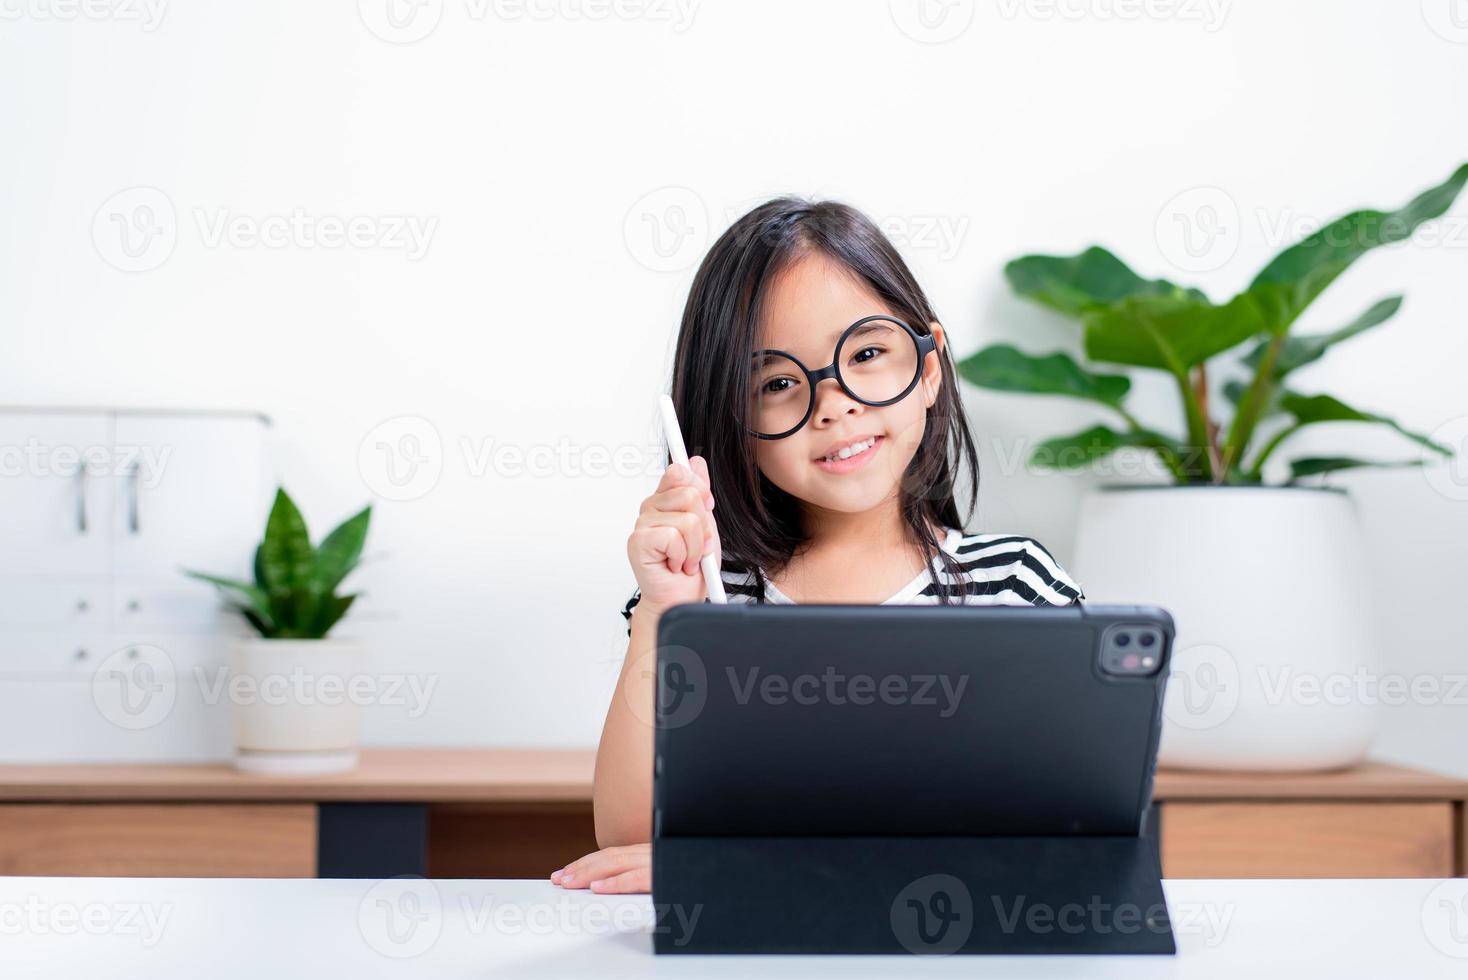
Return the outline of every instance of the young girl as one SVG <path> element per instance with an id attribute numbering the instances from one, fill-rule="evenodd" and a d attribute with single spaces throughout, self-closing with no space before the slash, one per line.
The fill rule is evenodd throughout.
<path id="1" fill-rule="evenodd" d="M 1036 540 L 1013 534 L 967 534 L 954 495 L 959 468 L 969 475 L 968 514 L 977 499 L 978 462 L 942 329 L 915 279 L 892 245 L 868 218 L 845 204 L 784 198 L 766 202 L 739 219 L 715 243 L 696 274 L 684 312 L 675 357 L 671 394 L 692 456 L 691 469 L 672 464 L 642 507 L 626 547 L 638 587 L 624 608 L 630 640 L 619 686 L 608 712 L 596 761 L 594 807 L 598 850 L 552 874 L 560 886 L 614 894 L 650 890 L 651 795 L 654 687 L 650 669 L 658 618 L 667 608 L 706 597 L 698 561 L 706 553 L 718 554 L 729 602 L 802 603 L 960 603 L 984 605 L 1063 605 L 1085 599 L 1080 588 Z"/>

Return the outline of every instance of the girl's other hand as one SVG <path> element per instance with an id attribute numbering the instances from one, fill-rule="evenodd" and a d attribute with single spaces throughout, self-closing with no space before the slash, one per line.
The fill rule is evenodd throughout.
<path id="1" fill-rule="evenodd" d="M 668 467 L 654 493 L 643 501 L 634 529 L 627 542 L 628 556 L 640 590 L 638 606 L 659 613 L 675 604 L 701 601 L 706 593 L 699 562 L 705 553 L 719 554 L 718 534 L 712 513 L 714 503 L 705 459 L 699 455 L 690 458 L 691 470 L 675 463 Z"/>
<path id="2" fill-rule="evenodd" d="M 609 847 L 580 858 L 550 876 L 552 882 L 564 888 L 573 889 L 589 888 L 592 892 L 605 894 L 650 893 L 651 883 L 651 844 L 643 843 L 624 846 Z"/>

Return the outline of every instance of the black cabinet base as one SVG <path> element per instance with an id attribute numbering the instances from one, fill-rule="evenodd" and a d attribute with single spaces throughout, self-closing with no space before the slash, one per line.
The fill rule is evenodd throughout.
<path id="1" fill-rule="evenodd" d="M 427 805 L 415 803 L 323 803 L 318 805 L 317 852 L 317 878 L 386 878 L 401 875 L 427 875 Z"/>

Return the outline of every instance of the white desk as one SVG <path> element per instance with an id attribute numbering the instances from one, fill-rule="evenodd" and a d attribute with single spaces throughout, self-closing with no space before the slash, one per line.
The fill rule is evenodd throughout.
<path id="1" fill-rule="evenodd" d="M 391 879 L 387 880 L 38 878 L 0 877 L 0 973 L 6 977 L 209 978 L 356 980 L 365 977 L 715 977 L 719 978 L 957 976 L 1044 978 L 1075 977 L 1203 977 L 1462 978 L 1468 975 L 1468 879 L 1181 881 L 1165 882 L 1180 951 L 1176 957 L 654 957 L 650 950 L 651 900 L 646 896 L 611 898 L 564 891 L 541 881 Z"/>

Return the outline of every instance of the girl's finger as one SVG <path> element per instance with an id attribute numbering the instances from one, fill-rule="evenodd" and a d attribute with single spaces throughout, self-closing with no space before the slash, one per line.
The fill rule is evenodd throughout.
<path id="1" fill-rule="evenodd" d="M 690 460 L 690 464 L 700 481 L 705 494 L 704 499 L 705 505 L 711 509 L 714 507 L 715 499 L 711 492 L 711 482 L 706 459 L 701 456 L 692 456 Z"/>
<path id="2" fill-rule="evenodd" d="M 684 485 L 672 488 L 655 494 L 647 500 L 652 509 L 669 512 L 691 512 L 706 507 L 706 493 L 697 487 Z"/>
<path id="3" fill-rule="evenodd" d="M 590 880 L 601 880 L 635 868 L 646 866 L 650 860 L 650 845 L 643 844 L 606 848 L 583 856 L 550 875 L 552 882 L 568 887 L 579 886 L 584 888 Z"/>
<path id="4" fill-rule="evenodd" d="M 651 865 L 630 870 L 602 879 L 590 881 L 589 887 L 592 892 L 600 894 L 625 894 L 650 892 Z"/>
<path id="5" fill-rule="evenodd" d="M 681 486 L 653 495 L 646 503 L 650 506 L 642 513 L 657 512 L 666 514 L 693 513 L 699 515 L 703 523 L 705 540 L 715 535 L 715 521 L 707 505 L 712 496 L 707 496 L 701 501 L 698 496 L 699 491 L 692 487 Z"/>
<path id="6" fill-rule="evenodd" d="M 652 529 L 656 550 L 662 553 L 669 572 L 676 573 L 686 564 L 688 556 L 686 538 L 678 527 L 663 525 Z"/>

